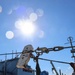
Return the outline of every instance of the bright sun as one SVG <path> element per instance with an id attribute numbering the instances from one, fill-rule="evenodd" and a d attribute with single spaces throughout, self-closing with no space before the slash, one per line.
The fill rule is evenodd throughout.
<path id="1" fill-rule="evenodd" d="M 16 21 L 15 25 L 17 29 L 18 28 L 24 35 L 28 36 L 32 36 L 34 33 L 36 28 L 32 21 L 23 19 L 19 19 L 21 20 Z"/>

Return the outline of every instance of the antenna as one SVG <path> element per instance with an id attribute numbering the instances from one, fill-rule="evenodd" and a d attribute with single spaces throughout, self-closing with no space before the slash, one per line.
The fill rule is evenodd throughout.
<path id="1" fill-rule="evenodd" d="M 74 42 L 75 42 L 74 40 L 73 42 L 73 38 L 74 37 L 69 36 L 71 37 L 67 37 L 69 38 L 67 39 L 69 42 L 71 46 L 72 50 L 71 49 L 72 57 L 73 58 L 74 58 L 74 63 L 75 61 L 75 56 L 74 56 L 75 50 L 75 46 L 74 48 L 73 43 Z M 68 44 L 67 42 L 66 44 Z"/>

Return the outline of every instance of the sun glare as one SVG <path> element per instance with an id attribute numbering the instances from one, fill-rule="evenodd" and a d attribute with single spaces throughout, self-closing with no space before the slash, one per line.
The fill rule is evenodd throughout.
<path id="1" fill-rule="evenodd" d="M 35 30 L 35 26 L 32 21 L 23 19 L 19 19 L 21 20 L 16 21 L 15 25 L 17 29 L 18 28 L 22 33 L 23 34 L 27 36 L 32 36 L 34 34 Z"/>

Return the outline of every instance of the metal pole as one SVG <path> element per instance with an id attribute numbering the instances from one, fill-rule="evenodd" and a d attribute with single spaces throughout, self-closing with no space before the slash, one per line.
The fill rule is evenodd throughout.
<path id="1" fill-rule="evenodd" d="M 59 74 L 61 75 L 61 70 L 59 70 Z"/>
<path id="2" fill-rule="evenodd" d="M 13 49 L 12 51 L 12 60 L 13 58 Z"/>
<path id="3" fill-rule="evenodd" d="M 4 68 L 4 75 L 6 75 L 6 70 L 7 62 L 6 64 L 7 57 L 7 53 L 5 56 Z"/>
<path id="4" fill-rule="evenodd" d="M 43 58 L 37 58 L 41 60 L 50 61 L 60 63 L 67 64 L 71 64 L 69 62 L 65 62 L 61 61 L 51 60 Z M 30 58 L 34 58 L 36 57 L 32 57 Z"/>
<path id="5" fill-rule="evenodd" d="M 72 50 L 73 50 L 73 46 L 72 42 L 73 38 L 71 37 L 67 38 L 69 39 Z M 74 58 L 74 63 L 75 61 L 75 57 L 73 52 L 72 54 Z"/>
<path id="6" fill-rule="evenodd" d="M 53 63 L 52 62 L 51 60 L 50 62 L 52 66 L 54 71 L 55 71 L 56 75 L 59 75 Z"/>
<path id="7" fill-rule="evenodd" d="M 7 55 L 16 54 L 16 53 L 7 53 Z M 16 52 L 19 54 L 23 53 L 21 52 Z M 1 55 L 6 55 L 6 53 L 4 54 L 0 54 Z"/>

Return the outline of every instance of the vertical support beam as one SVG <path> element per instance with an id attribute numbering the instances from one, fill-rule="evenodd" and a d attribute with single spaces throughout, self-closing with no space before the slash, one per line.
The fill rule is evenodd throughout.
<path id="1" fill-rule="evenodd" d="M 12 51 L 12 60 L 13 58 L 13 49 Z"/>
<path id="2" fill-rule="evenodd" d="M 4 75 L 6 75 L 6 70 L 7 64 L 6 59 L 7 61 L 7 53 L 5 56 L 4 68 Z"/>
<path id="3" fill-rule="evenodd" d="M 68 37 L 68 41 L 69 41 L 72 49 L 73 51 L 73 46 L 72 42 L 73 38 L 72 37 Z M 74 63 L 75 61 L 75 57 L 73 52 L 72 55 L 73 59 L 74 57 Z"/>
<path id="4" fill-rule="evenodd" d="M 56 74 L 57 75 L 59 75 L 53 63 L 52 62 L 51 60 L 50 62 Z"/>
<path id="5" fill-rule="evenodd" d="M 59 70 L 59 74 L 61 75 L 61 70 Z"/>

